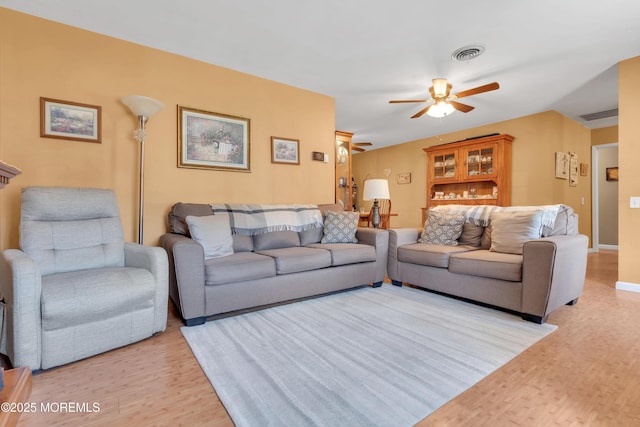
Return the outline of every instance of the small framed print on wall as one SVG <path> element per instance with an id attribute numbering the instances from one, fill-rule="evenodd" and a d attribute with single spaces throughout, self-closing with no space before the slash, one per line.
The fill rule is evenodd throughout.
<path id="1" fill-rule="evenodd" d="M 296 165 L 300 165 L 299 148 L 299 140 L 271 136 L 271 162 L 276 163 Z"/>
<path id="2" fill-rule="evenodd" d="M 42 137 L 100 143 L 101 143 L 101 107 L 93 105 L 60 100 L 40 97 L 40 136 Z"/>
<path id="3" fill-rule="evenodd" d="M 609 167 L 607 168 L 606 169 L 606 181 L 618 181 L 618 167 Z"/>

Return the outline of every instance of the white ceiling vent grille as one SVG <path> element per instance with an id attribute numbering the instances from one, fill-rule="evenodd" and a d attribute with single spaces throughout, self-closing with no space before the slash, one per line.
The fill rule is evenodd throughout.
<path id="1" fill-rule="evenodd" d="M 582 115 L 578 117 L 582 118 L 582 119 L 587 121 L 591 121 L 606 118 L 618 116 L 618 108 L 614 108 L 616 109 L 613 109 Z"/>
<path id="2" fill-rule="evenodd" d="M 468 61 L 474 59 L 479 56 L 484 52 L 485 48 L 479 45 L 475 45 L 471 46 L 466 46 L 458 49 L 451 54 L 451 58 L 456 61 L 463 61 L 461 62 Z"/>

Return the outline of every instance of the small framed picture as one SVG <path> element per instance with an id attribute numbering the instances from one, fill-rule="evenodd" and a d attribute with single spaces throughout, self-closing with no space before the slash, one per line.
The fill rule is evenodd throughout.
<path id="1" fill-rule="evenodd" d="M 60 100 L 40 97 L 40 136 L 42 137 L 100 143 L 101 143 L 101 107 L 92 105 Z"/>
<path id="2" fill-rule="evenodd" d="M 299 140 L 287 138 L 275 137 L 271 136 L 271 162 L 275 163 L 296 165 L 300 165 L 299 150 Z"/>
<path id="3" fill-rule="evenodd" d="M 407 184 L 411 183 L 411 173 L 399 173 L 397 176 L 397 184 Z"/>
<path id="4" fill-rule="evenodd" d="M 250 119 L 179 106 L 178 107 L 178 167 L 187 168 L 250 172 Z"/>
<path id="5" fill-rule="evenodd" d="M 608 167 L 610 168 L 606 168 L 606 181 L 618 181 L 618 167 Z"/>

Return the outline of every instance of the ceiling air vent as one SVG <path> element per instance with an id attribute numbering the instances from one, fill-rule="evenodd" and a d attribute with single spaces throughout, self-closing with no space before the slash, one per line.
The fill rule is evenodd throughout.
<path id="1" fill-rule="evenodd" d="M 455 51 L 451 54 L 451 58 L 456 61 L 462 61 L 462 62 L 471 60 L 481 55 L 485 50 L 483 46 L 477 45 L 472 46 L 468 46 L 460 48 Z"/>
<path id="2" fill-rule="evenodd" d="M 583 115 L 579 116 L 581 118 L 586 121 L 592 121 L 594 120 L 606 118 L 618 116 L 618 108 L 614 108 L 616 109 L 612 109 Z"/>

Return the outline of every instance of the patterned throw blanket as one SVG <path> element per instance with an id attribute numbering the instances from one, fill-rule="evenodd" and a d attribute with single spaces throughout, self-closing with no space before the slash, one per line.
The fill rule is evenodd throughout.
<path id="1" fill-rule="evenodd" d="M 322 214 L 317 205 L 304 204 L 271 205 L 251 204 L 210 204 L 215 214 L 228 213 L 231 227 L 233 233 L 250 236 L 275 231 L 289 230 L 294 231 L 302 231 L 323 226 Z"/>
<path id="2" fill-rule="evenodd" d="M 543 226 L 553 228 L 556 216 L 563 205 L 559 204 L 557 205 L 525 206 L 511 206 L 505 207 L 489 205 L 440 205 L 432 208 L 437 211 L 451 213 L 463 213 L 467 218 L 467 222 L 471 222 L 477 225 L 485 226 L 489 225 L 492 212 L 513 212 L 529 210 L 543 210 L 542 222 Z"/>

